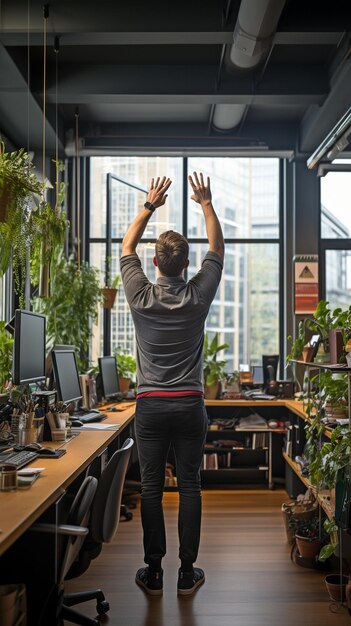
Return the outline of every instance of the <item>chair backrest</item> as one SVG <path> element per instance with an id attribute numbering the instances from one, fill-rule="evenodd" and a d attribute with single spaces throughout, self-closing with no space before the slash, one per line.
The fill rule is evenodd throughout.
<path id="1" fill-rule="evenodd" d="M 120 509 L 125 478 L 134 442 L 133 438 L 128 438 L 123 444 L 121 448 L 114 453 L 108 462 L 99 479 L 92 508 L 90 522 L 90 535 L 93 540 L 97 542 L 108 543 L 113 539 L 118 527 L 120 516 Z"/>
<path id="2" fill-rule="evenodd" d="M 89 520 L 92 507 L 98 484 L 98 480 L 92 476 L 88 476 L 84 480 L 79 489 L 71 505 L 66 522 L 67 525 L 89 527 Z M 63 535 L 62 540 L 63 544 L 61 553 L 62 555 L 62 560 L 59 573 L 59 580 L 64 580 L 68 571 L 75 560 L 85 540 L 85 536 L 79 536 Z"/>

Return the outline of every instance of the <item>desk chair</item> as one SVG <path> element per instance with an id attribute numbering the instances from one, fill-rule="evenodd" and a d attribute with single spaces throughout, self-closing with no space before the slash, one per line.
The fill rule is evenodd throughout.
<path id="1" fill-rule="evenodd" d="M 56 525 L 49 523 L 39 523 L 35 524 L 30 528 L 31 532 L 48 533 L 53 535 L 57 534 L 59 541 L 59 554 L 57 558 L 57 582 L 46 600 L 45 605 L 38 622 L 40 624 L 63 624 L 62 618 L 66 616 L 65 609 L 63 605 L 63 597 L 64 581 L 67 573 L 82 547 L 83 543 L 89 532 L 88 524 L 90 516 L 92 504 L 97 490 L 98 482 L 95 477 L 89 476 L 84 479 L 70 507 L 65 524 Z"/>
<path id="2" fill-rule="evenodd" d="M 96 626 L 100 623 L 98 619 L 88 617 L 76 611 L 70 607 L 82 602 L 94 599 L 97 601 L 96 608 L 99 615 L 106 613 L 110 608 L 103 593 L 100 589 L 64 594 L 64 581 L 78 577 L 88 569 L 90 562 L 100 554 L 103 543 L 107 543 L 112 540 L 118 528 L 123 487 L 132 448 L 134 443 L 133 439 L 129 438 L 124 443 L 112 456 L 98 479 L 92 476 L 87 476 L 84 480 L 70 507 L 66 524 L 57 526 L 50 524 L 37 524 L 32 527 L 34 531 L 56 533 L 64 538 L 59 548 L 58 567 L 58 584 L 52 595 L 44 620 L 39 623 L 44 626 L 56 624 L 62 626 L 64 619 L 82 626 Z"/>
<path id="3" fill-rule="evenodd" d="M 78 577 L 88 569 L 90 562 L 100 554 L 103 543 L 111 542 L 118 528 L 120 517 L 120 511 L 124 482 L 134 441 L 132 438 L 127 438 L 121 448 L 113 454 L 101 474 L 92 506 L 89 524 L 89 532 L 74 562 L 65 576 L 66 580 Z M 99 615 L 106 613 L 110 608 L 101 589 L 95 589 L 88 591 L 65 594 L 63 598 L 63 617 L 83 626 L 93 626 L 99 624 L 98 620 L 89 618 L 71 609 L 70 607 L 85 601 L 96 599 L 97 603 L 96 607 Z"/>

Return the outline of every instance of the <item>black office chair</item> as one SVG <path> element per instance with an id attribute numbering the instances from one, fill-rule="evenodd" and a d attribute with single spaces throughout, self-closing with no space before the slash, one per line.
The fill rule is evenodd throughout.
<path id="1" fill-rule="evenodd" d="M 78 577 L 88 569 L 90 562 L 100 554 L 103 543 L 111 542 L 117 530 L 120 518 L 120 511 L 124 482 L 134 441 L 129 437 L 119 450 L 115 452 L 105 467 L 98 481 L 98 485 L 92 506 L 89 524 L 89 532 L 74 562 L 65 576 L 66 580 Z M 88 590 L 90 591 L 63 594 L 62 617 L 82 626 L 93 626 L 100 624 L 98 620 L 89 618 L 75 611 L 69 607 L 95 598 L 97 602 L 96 608 L 99 615 L 106 613 L 110 608 L 101 589 Z"/>
<path id="2" fill-rule="evenodd" d="M 100 554 L 103 543 L 107 543 L 112 540 L 118 528 L 123 487 L 132 448 L 134 443 L 133 439 L 129 438 L 124 443 L 120 449 L 115 452 L 105 467 L 99 479 L 88 475 L 84 480 L 70 507 L 65 523 L 58 526 L 51 524 L 35 524 L 31 529 L 41 532 L 57 533 L 62 538 L 59 544 L 58 557 L 58 582 L 48 602 L 43 624 L 54 624 L 63 625 L 64 619 L 82 626 L 99 626 L 99 620 L 95 618 L 90 618 L 76 611 L 70 607 L 82 602 L 94 599 L 97 601 L 96 610 L 99 615 L 106 613 L 110 608 L 101 589 L 64 594 L 64 581 L 78 577 L 88 569 L 90 562 Z"/>
<path id="3" fill-rule="evenodd" d="M 44 604 L 42 599 L 42 605 L 38 611 L 38 623 L 43 624 L 63 624 L 64 611 L 63 606 L 64 581 L 67 573 L 82 547 L 83 543 L 89 532 L 88 524 L 94 498 L 98 485 L 98 480 L 94 477 L 88 475 L 84 480 L 73 500 L 67 515 L 65 524 L 39 523 L 33 525 L 30 530 L 32 532 L 40 532 L 42 537 L 41 546 L 45 546 L 43 533 L 47 533 L 58 536 L 57 575 L 57 582 L 46 598 Z M 38 557 L 40 557 L 40 551 Z"/>

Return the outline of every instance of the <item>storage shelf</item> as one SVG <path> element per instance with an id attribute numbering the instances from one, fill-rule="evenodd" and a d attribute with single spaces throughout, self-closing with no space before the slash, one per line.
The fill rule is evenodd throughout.
<path id="1" fill-rule="evenodd" d="M 343 372 L 351 372 L 351 368 L 350 368 L 345 364 L 346 365 L 340 364 L 333 364 L 329 363 L 322 364 L 314 362 L 307 362 L 296 359 L 289 359 L 289 362 L 294 363 L 300 364 L 306 367 L 312 367 L 318 369 L 322 369 L 329 370 L 342 373 Z"/>
<path id="2" fill-rule="evenodd" d="M 326 491 L 322 491 L 317 494 L 317 499 L 320 505 L 330 520 L 333 516 L 335 507 L 334 499 L 330 497 Z M 285 460 L 293 470 L 298 477 L 301 481 L 307 488 L 311 488 L 315 493 L 316 489 L 312 484 L 307 477 L 303 476 L 301 472 L 301 468 L 299 464 L 294 461 L 286 452 L 283 452 L 283 456 Z"/>

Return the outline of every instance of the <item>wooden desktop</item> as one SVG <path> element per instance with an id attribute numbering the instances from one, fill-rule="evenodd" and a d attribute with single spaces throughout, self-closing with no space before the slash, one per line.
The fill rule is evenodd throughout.
<path id="1" fill-rule="evenodd" d="M 128 426 L 132 422 L 134 415 L 134 405 L 120 412 L 107 412 L 107 418 L 103 423 L 119 423 L 121 427 L 117 430 L 104 430 L 100 431 L 88 430 L 82 430 L 77 437 L 73 438 L 66 443 L 45 442 L 45 446 L 54 448 L 63 447 L 68 451 L 61 459 L 39 458 L 35 459 L 29 466 L 37 466 L 46 468 L 36 482 L 28 489 L 21 489 L 11 492 L 0 492 L 0 556 L 39 518 L 41 514 L 51 506 L 65 491 L 70 484 L 88 467 L 90 463 L 106 449 Z M 111 405 L 107 405 L 100 410 L 108 409 Z"/>

